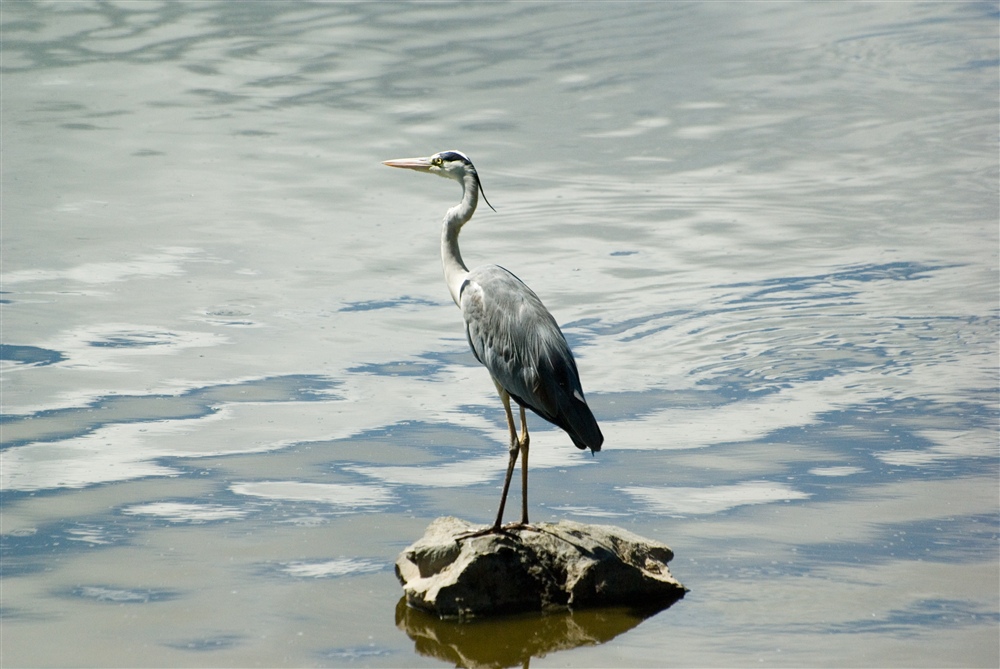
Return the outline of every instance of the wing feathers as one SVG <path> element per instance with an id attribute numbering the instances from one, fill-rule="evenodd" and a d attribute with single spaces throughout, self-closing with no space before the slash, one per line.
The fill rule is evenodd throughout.
<path id="1" fill-rule="evenodd" d="M 488 369 L 495 380 L 519 403 L 566 431 L 578 448 L 599 451 L 603 442 L 603 436 L 584 396 L 575 362 L 566 341 L 554 319 L 534 293 L 512 273 L 498 266 L 488 266 L 473 270 L 462 288 L 460 299 L 468 341 L 476 358 Z"/>

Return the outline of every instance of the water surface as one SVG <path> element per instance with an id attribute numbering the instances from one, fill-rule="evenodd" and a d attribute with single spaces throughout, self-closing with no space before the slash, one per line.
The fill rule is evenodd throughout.
<path id="1" fill-rule="evenodd" d="M 3 4 L 2 373 L 2 664 L 14 666 L 664 666 L 996 666 L 1000 659 L 998 403 L 998 9 L 996 3 L 606 3 L 23 3 Z M 461 236 L 467 263 L 500 262 L 533 286 L 563 326 L 607 440 L 594 459 L 539 419 L 532 419 L 532 518 L 612 523 L 672 545 L 674 575 L 692 590 L 684 600 L 659 613 L 615 610 L 452 626 L 401 609 L 392 561 L 438 515 L 491 521 L 506 457 L 504 415 L 487 376 L 469 352 L 438 261 L 439 220 L 460 194 L 454 183 L 381 167 L 380 161 L 456 148 L 471 155 L 497 211 L 481 210 Z"/>

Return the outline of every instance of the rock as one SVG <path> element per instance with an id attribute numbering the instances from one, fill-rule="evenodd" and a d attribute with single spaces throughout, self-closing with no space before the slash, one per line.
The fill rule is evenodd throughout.
<path id="1" fill-rule="evenodd" d="M 424 536 L 401 553 L 396 563 L 396 574 L 404 588 L 407 605 L 446 617 L 469 617 L 511 613 L 619 605 L 632 606 L 667 606 L 683 596 L 687 589 L 672 577 L 666 564 L 674 557 L 669 547 L 614 526 L 585 524 L 563 520 L 556 524 L 544 523 L 503 533 L 466 538 L 461 537 L 480 528 L 460 519 L 445 516 L 432 522 Z"/>

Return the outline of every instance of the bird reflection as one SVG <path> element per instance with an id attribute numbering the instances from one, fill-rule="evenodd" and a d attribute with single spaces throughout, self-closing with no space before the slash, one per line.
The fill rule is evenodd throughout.
<path id="1" fill-rule="evenodd" d="M 396 606 L 396 625 L 415 642 L 415 649 L 419 654 L 452 663 L 456 666 L 469 669 L 517 667 L 528 667 L 532 657 L 541 657 L 557 651 L 602 644 L 637 626 L 646 619 L 670 605 L 644 609 L 617 607 L 545 614 L 528 614 L 463 622 L 445 620 L 408 606 L 404 596 Z"/>

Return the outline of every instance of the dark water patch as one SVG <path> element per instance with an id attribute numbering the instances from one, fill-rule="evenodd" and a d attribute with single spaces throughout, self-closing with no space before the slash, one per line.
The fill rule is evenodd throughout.
<path id="1" fill-rule="evenodd" d="M 1000 68 L 1000 59 L 973 59 L 958 67 L 952 68 L 952 71 L 971 71 L 993 69 Z"/>
<path id="2" fill-rule="evenodd" d="M 998 322 L 993 317 L 963 316 L 928 316 L 924 317 L 891 317 L 865 323 L 867 330 L 850 335 L 851 340 L 831 330 L 796 328 L 796 322 L 789 318 L 783 319 L 781 328 L 750 321 L 734 341 L 720 340 L 719 345 L 727 349 L 740 348 L 739 352 L 707 359 L 692 365 L 690 373 L 699 377 L 698 385 L 715 386 L 734 399 L 751 396 L 763 391 L 771 392 L 852 373 L 866 373 L 875 385 L 880 377 L 886 377 L 887 394 L 894 393 L 892 376 L 903 376 L 922 366 L 954 362 L 961 357 L 954 342 L 964 338 L 978 348 Z M 839 323 L 856 319 L 860 323 L 865 318 L 846 313 Z M 982 396 L 982 391 L 969 389 L 961 400 L 966 400 L 974 391 Z M 829 328 L 838 327 L 838 323 L 830 318 Z"/>
<path id="3" fill-rule="evenodd" d="M 442 365 L 409 361 L 397 361 L 387 363 L 375 364 L 375 363 L 357 366 L 346 370 L 351 373 L 370 374 L 380 376 L 396 377 L 399 376 L 430 377 L 442 370 Z"/>
<path id="4" fill-rule="evenodd" d="M 229 92 L 203 88 L 189 89 L 187 93 L 200 97 L 209 104 L 222 105 L 229 105 L 249 99 L 244 95 L 234 94 Z"/>
<path id="5" fill-rule="evenodd" d="M 128 545 L 133 541 L 134 529 L 131 525 L 119 523 L 106 516 L 98 516 L 85 521 L 66 521 L 60 520 L 35 527 L 24 528 L 5 533 L 0 538 L 0 573 L 4 578 L 28 575 L 49 569 L 54 556 L 64 557 L 72 554 Z M 9 501 L 10 495 L 4 495 L 4 500 Z"/>
<path id="6" fill-rule="evenodd" d="M 113 128 L 99 126 L 88 123 L 64 123 L 59 126 L 68 130 L 112 130 Z"/>
<path id="7" fill-rule="evenodd" d="M 303 402 L 339 399 L 334 391 L 341 383 L 328 377 L 316 375 L 292 375 L 196 388 L 177 395 L 110 395 L 101 397 L 84 407 L 48 410 L 20 416 L 0 416 L 4 434 L 2 449 L 6 449 L 33 442 L 52 441 L 85 435 L 107 425 L 168 420 L 197 419 L 216 413 L 221 405 L 245 402 Z"/>
<path id="8" fill-rule="evenodd" d="M 34 623 L 44 622 L 52 620 L 53 616 L 44 614 L 22 607 L 4 605 L 0 605 L 0 622 L 11 622 Z"/>
<path id="9" fill-rule="evenodd" d="M 8 556 L 6 551 L 4 551 L 4 558 L 0 567 L 0 578 L 6 579 L 29 576 L 43 573 L 52 569 L 51 560 L 54 551 L 50 549 L 43 560 L 40 556 L 31 557 L 19 556 Z"/>
<path id="10" fill-rule="evenodd" d="M 217 634 L 219 635 L 200 637 L 187 640 L 165 643 L 164 645 L 172 649 L 197 652 L 207 652 L 230 649 L 246 641 L 247 637 L 240 634 Z"/>
<path id="11" fill-rule="evenodd" d="M 926 633 L 927 628 L 941 629 L 946 628 L 968 628 L 972 626 L 989 626 L 995 629 L 1000 622 L 1000 612 L 984 609 L 975 602 L 958 599 L 919 599 L 906 608 L 889 610 L 886 615 L 870 619 L 861 619 L 845 623 L 831 625 L 827 631 L 836 634 L 888 634 L 898 637 L 918 637 Z"/>
<path id="12" fill-rule="evenodd" d="M 670 310 L 614 322 L 609 322 L 596 318 L 581 319 L 563 324 L 562 329 L 567 330 L 588 332 L 594 335 L 603 337 L 621 335 L 646 324 L 664 320 L 676 321 L 679 317 L 691 314 L 690 310 Z M 628 341 L 648 335 L 644 332 L 640 335 L 629 335 L 621 340 Z M 658 326 L 657 331 L 667 330 L 669 326 Z"/>
<path id="13" fill-rule="evenodd" d="M 277 135 L 278 133 L 256 129 L 247 129 L 234 132 L 235 135 L 245 137 L 268 137 Z"/>
<path id="14" fill-rule="evenodd" d="M 254 327 L 259 324 L 250 318 L 252 312 L 240 308 L 232 307 L 219 307 L 204 311 L 207 321 L 215 325 L 231 327 Z"/>
<path id="15" fill-rule="evenodd" d="M 791 391 L 795 385 L 821 381 L 839 376 L 842 371 L 824 364 L 816 369 L 808 370 L 801 368 L 802 360 L 789 361 L 782 369 L 797 372 L 794 378 L 775 377 L 777 365 L 766 369 L 750 369 L 740 368 L 720 369 L 719 363 L 713 362 L 706 365 L 691 368 L 690 375 L 702 375 L 718 370 L 713 377 L 699 379 L 696 383 L 698 388 L 718 393 L 727 403 L 755 400 L 784 391 Z M 854 362 L 845 356 L 843 360 L 849 365 L 854 366 Z"/>
<path id="16" fill-rule="evenodd" d="M 144 348 L 160 346 L 172 346 L 178 335 L 168 332 L 159 332 L 155 333 L 143 332 L 134 333 L 124 333 L 92 340 L 88 342 L 89 346 L 100 348 Z"/>
<path id="17" fill-rule="evenodd" d="M 581 331 L 567 325 L 562 328 L 564 336 L 571 351 L 582 349 L 595 339 L 594 333 L 589 331 Z"/>
<path id="18" fill-rule="evenodd" d="M 247 86 L 267 89 L 270 88 L 279 88 L 288 86 L 308 84 L 308 80 L 302 76 L 293 74 L 291 75 L 282 75 L 270 76 L 247 82 Z M 262 132 L 261 135 L 275 135 L 278 133 L 268 132 Z"/>
<path id="19" fill-rule="evenodd" d="M 56 364 L 66 359 L 64 355 L 59 351 L 32 346 L 5 344 L 0 344 L 0 360 L 12 361 L 26 365 L 41 366 Z"/>
<path id="20" fill-rule="evenodd" d="M 113 604 L 144 604 L 170 601 L 178 598 L 182 594 L 175 590 L 150 588 L 122 588 L 109 585 L 98 584 L 96 585 L 81 585 L 61 593 L 66 596 Z"/>
<path id="21" fill-rule="evenodd" d="M 397 298 L 393 298 L 384 300 L 375 300 L 352 302 L 347 303 L 337 311 L 341 312 L 367 311 L 405 307 L 435 307 L 440 306 L 444 303 L 404 295 Z"/>
<path id="22" fill-rule="evenodd" d="M 997 475 L 1000 471 L 1000 463 L 995 452 L 979 443 L 997 430 L 997 415 L 990 407 L 968 405 L 960 406 L 916 398 L 905 398 L 898 400 L 887 400 L 819 414 L 812 424 L 783 428 L 768 435 L 767 440 L 812 446 L 825 451 L 842 453 L 845 461 L 852 461 L 874 472 L 884 480 L 914 477 L 927 478 L 954 476 Z M 964 440 L 972 443 L 962 448 L 943 449 L 940 440 Z"/>
<path id="23" fill-rule="evenodd" d="M 475 358 L 464 337 L 460 339 L 455 337 L 443 337 L 443 341 L 449 342 L 450 346 L 446 349 L 422 354 L 418 356 L 442 367 L 453 366 L 479 367 L 482 365 Z"/>
<path id="24" fill-rule="evenodd" d="M 827 273 L 770 279 L 754 282 L 744 282 L 720 285 L 719 287 L 742 288 L 760 287 L 757 291 L 749 294 L 745 299 L 751 299 L 774 292 L 809 289 L 813 286 L 834 283 L 887 281 L 906 281 L 932 278 L 934 274 L 942 270 L 961 267 L 961 265 L 932 265 L 914 262 L 892 262 L 894 263 L 850 265 Z"/>
<path id="25" fill-rule="evenodd" d="M 335 661 L 337 665 L 344 663 L 357 663 L 362 665 L 371 658 L 391 656 L 397 652 L 389 648 L 377 646 L 373 644 L 368 646 L 343 647 L 327 649 L 319 652 L 318 655 L 322 660 L 331 661 Z"/>
<path id="26" fill-rule="evenodd" d="M 586 400 L 599 421 L 618 421 L 639 419 L 666 409 L 700 408 L 718 406 L 730 400 L 727 396 L 711 388 L 678 390 L 657 388 L 646 389 L 648 390 L 593 393 L 587 393 Z"/>
<path id="27" fill-rule="evenodd" d="M 873 524 L 875 534 L 859 541 L 838 541 L 823 543 L 807 543 L 797 546 L 796 553 L 807 565 L 868 565 L 887 564 L 902 560 L 914 560 L 956 564 L 997 562 L 1000 550 L 1000 514 L 973 514 L 950 516 L 907 522 Z"/>
<path id="28" fill-rule="evenodd" d="M 450 423 L 439 423 L 428 421 L 404 421 L 383 427 L 367 430 L 344 441 L 343 446 L 352 446 L 359 452 L 373 454 L 373 459 L 353 459 L 345 453 L 330 451 L 330 465 L 339 469 L 369 462 L 383 462 L 386 454 L 400 448 L 406 449 L 407 459 L 399 464 L 412 465 L 443 459 L 452 460 L 457 455 L 490 451 L 496 448 L 496 441 L 480 430 Z M 481 411 L 482 415 L 503 421 L 502 425 L 498 423 L 498 441 L 506 442 L 508 432 L 502 407 L 498 397 L 496 407 L 470 407 L 469 412 Z"/>
<path id="29" fill-rule="evenodd" d="M 75 112 L 85 112 L 87 107 L 79 102 L 75 101 L 61 100 L 46 100 L 36 104 L 31 110 L 37 114 L 46 114 L 50 113 L 59 114 L 68 114 L 79 115 Z"/>
<path id="30" fill-rule="evenodd" d="M 512 122 L 491 121 L 487 122 L 465 123 L 460 126 L 463 130 L 472 133 L 489 133 L 508 132 L 516 130 L 518 124 Z M 487 82 L 485 86 L 490 87 L 496 85 L 504 85 L 497 82 Z"/>

